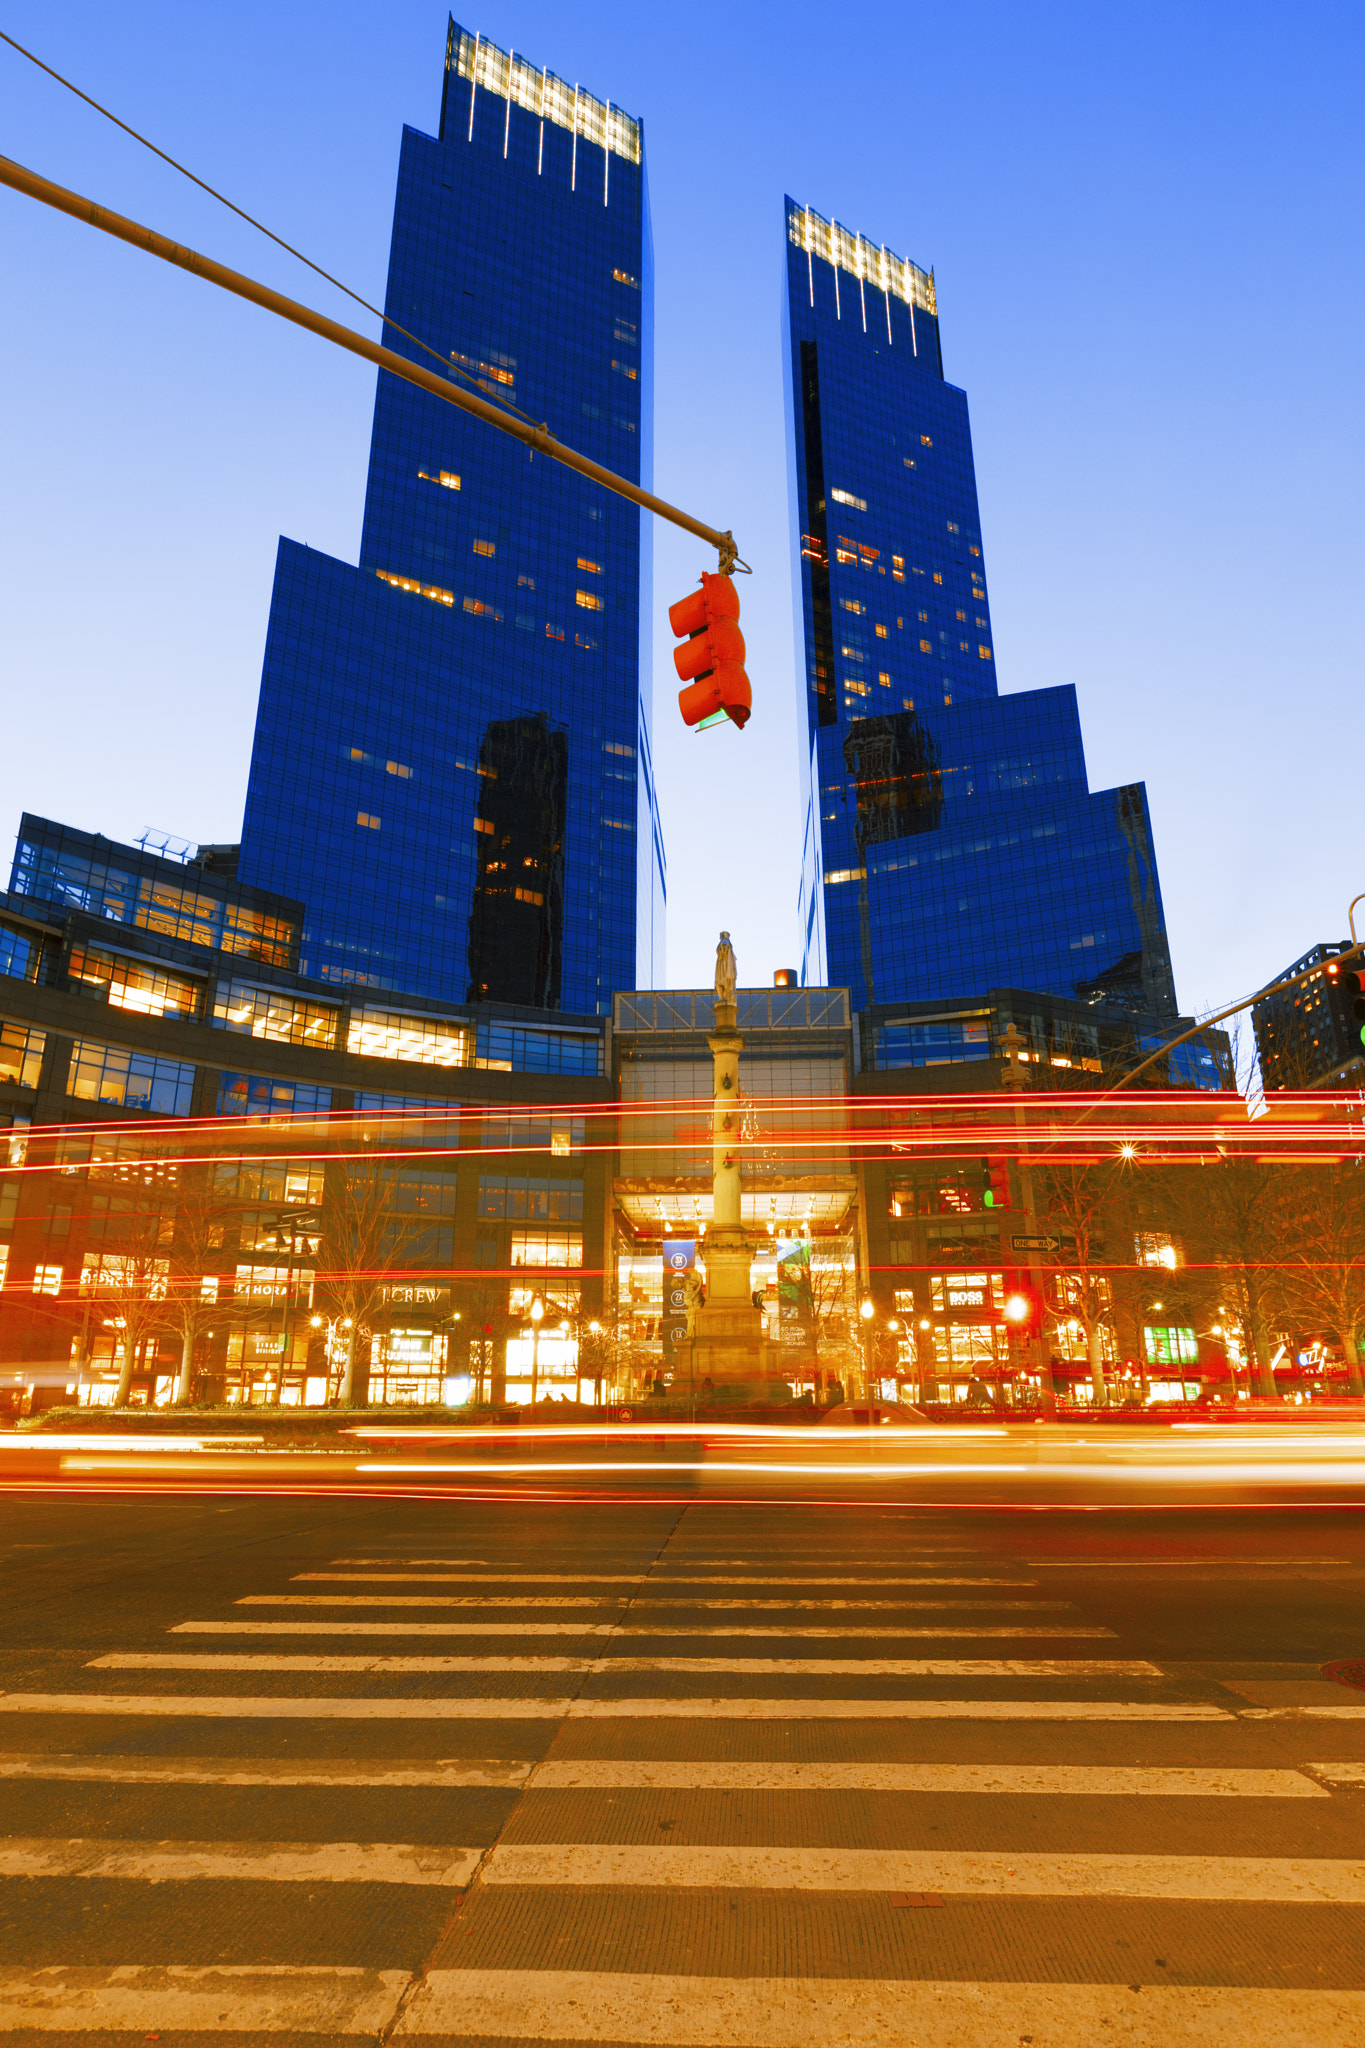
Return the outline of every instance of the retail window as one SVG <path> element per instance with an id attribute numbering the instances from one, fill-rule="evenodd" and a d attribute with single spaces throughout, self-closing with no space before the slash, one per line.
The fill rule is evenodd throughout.
<path id="1" fill-rule="evenodd" d="M 32 1284 L 32 1293 L 55 1296 L 60 1293 L 63 1271 L 63 1267 L 58 1264 L 38 1264 L 34 1269 Z"/>
<path id="2" fill-rule="evenodd" d="M 201 1015 L 205 983 L 138 959 L 83 946 L 73 948 L 68 967 L 69 978 L 82 984 L 87 992 L 104 998 L 112 1006 L 145 1015 L 196 1020 Z"/>

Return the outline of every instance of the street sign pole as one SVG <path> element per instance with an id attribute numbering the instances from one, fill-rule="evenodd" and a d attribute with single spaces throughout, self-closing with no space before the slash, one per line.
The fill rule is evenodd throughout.
<path id="1" fill-rule="evenodd" d="M 1041 1410 L 1047 1418 L 1056 1419 L 1056 1395 L 1051 1372 L 1050 1354 L 1041 1317 L 1043 1290 L 1039 1249 L 1049 1241 L 1038 1233 L 1034 1188 L 1026 1138 L 1026 1125 L 1021 1093 L 1026 1081 L 1020 1054 L 1024 1043 L 1012 1019 L 1003 1040 L 1007 1063 L 1003 1081 L 1014 1094 L 1014 1117 L 1018 1134 L 1017 1169 L 1027 1230 L 1012 1241 L 1015 1249 L 1027 1252 L 1030 1295 L 1041 1306 L 1037 1326 L 1031 1329 L 1027 1341 L 1030 1362 L 1038 1376 Z"/>

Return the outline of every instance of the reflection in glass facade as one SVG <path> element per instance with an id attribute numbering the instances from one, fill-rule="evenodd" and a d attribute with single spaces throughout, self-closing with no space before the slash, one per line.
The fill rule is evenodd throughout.
<path id="1" fill-rule="evenodd" d="M 1162 1017 L 1176 1009 L 1145 790 L 1140 784 L 1090 793 L 1074 690 L 1067 685 L 1001 698 L 998 690 L 966 395 L 943 380 L 934 276 L 788 200 L 784 352 L 792 529 L 798 608 L 806 820 L 802 868 L 803 982 L 851 986 L 857 1008 L 1015 986 Z"/>
<path id="2" fill-rule="evenodd" d="M 663 851 L 653 792 L 647 679 L 648 531 L 635 507 L 384 371 L 379 376 L 358 567 L 281 540 L 240 854 L 241 876 L 307 902 L 300 970 L 311 979 L 427 996 L 595 1014 L 616 989 L 654 982 L 663 966 Z M 404 129 L 385 312 L 449 361 L 451 378 L 518 409 L 609 468 L 648 485 L 652 461 L 652 259 L 640 124 L 607 103 L 451 24 L 439 137 Z M 385 344 L 429 366 L 433 359 L 388 325 Z"/>

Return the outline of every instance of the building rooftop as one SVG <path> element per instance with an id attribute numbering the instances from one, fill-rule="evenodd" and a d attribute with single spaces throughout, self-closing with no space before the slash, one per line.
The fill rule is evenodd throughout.
<path id="1" fill-rule="evenodd" d="M 621 108 L 597 99 L 584 89 L 530 63 L 525 57 L 504 51 L 478 33 L 471 34 L 452 23 L 447 67 L 455 76 L 477 84 L 531 112 L 637 165 L 641 160 L 641 125 Z"/>
<path id="2" fill-rule="evenodd" d="M 933 269 L 928 271 L 836 222 L 832 222 L 787 198 L 789 240 L 809 254 L 820 257 L 865 282 L 931 314 L 938 314 Z"/>

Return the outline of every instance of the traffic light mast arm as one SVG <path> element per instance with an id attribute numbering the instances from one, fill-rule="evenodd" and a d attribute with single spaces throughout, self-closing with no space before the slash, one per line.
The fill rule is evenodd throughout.
<path id="1" fill-rule="evenodd" d="M 1164 1043 L 1102 1095 L 1074 1121 L 1083 1123 L 1103 1105 L 1166 1054 L 1195 1037 L 1201 1032 L 1238 1014 L 1270 996 L 1295 987 L 1320 975 L 1324 964 L 1319 962 L 1307 970 L 1273 982 L 1253 994 L 1204 1019 Z M 1351 945 L 1337 960 L 1349 960 L 1365 952 L 1365 939 L 1357 939 L 1353 915 L 1356 904 L 1365 901 L 1364 893 L 1354 899 L 1348 913 L 1351 931 Z"/>
<path id="2" fill-rule="evenodd" d="M 247 300 L 424 389 L 695 536 L 718 549 L 721 573 L 729 575 L 740 563 L 732 533 L 713 528 L 553 438 L 546 428 L 523 420 L 316 311 L 153 230 L 59 185 L 0 155 L 0 182 Z"/>

